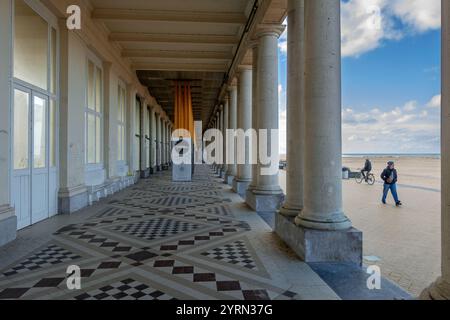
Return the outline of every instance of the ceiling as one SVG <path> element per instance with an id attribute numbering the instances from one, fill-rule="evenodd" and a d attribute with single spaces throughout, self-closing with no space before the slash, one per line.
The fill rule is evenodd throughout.
<path id="1" fill-rule="evenodd" d="M 194 115 L 195 120 L 207 123 L 219 96 L 224 79 L 231 65 L 254 4 L 255 0 L 153 0 L 149 1 L 135 0 L 91 0 L 92 18 L 103 23 L 110 33 L 109 38 L 121 48 L 123 58 L 130 60 L 142 84 L 148 87 L 151 93 L 173 121 L 174 101 L 174 80 L 191 80 Z"/>

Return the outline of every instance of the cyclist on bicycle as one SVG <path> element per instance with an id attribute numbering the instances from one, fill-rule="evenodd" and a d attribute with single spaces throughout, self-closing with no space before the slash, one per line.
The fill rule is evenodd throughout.
<path id="1" fill-rule="evenodd" d="M 372 164 L 370 160 L 371 159 L 366 159 L 366 161 L 364 167 L 361 171 L 361 173 L 364 178 L 366 182 L 368 182 L 368 178 L 370 173 L 371 173 L 372 169 Z"/>

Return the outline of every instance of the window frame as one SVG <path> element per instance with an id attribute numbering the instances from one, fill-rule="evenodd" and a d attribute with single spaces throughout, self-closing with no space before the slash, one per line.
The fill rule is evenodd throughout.
<path id="1" fill-rule="evenodd" d="M 104 81 L 103 77 L 104 73 L 103 67 L 98 58 L 91 53 L 87 54 L 85 66 L 86 74 L 85 84 L 86 82 L 85 93 L 85 101 L 84 114 L 85 126 L 84 130 L 85 136 L 85 164 L 88 171 L 91 170 L 103 169 L 104 165 L 104 153 L 103 155 L 104 134 L 103 130 L 104 126 Z M 90 162 L 89 146 L 90 148 L 89 139 L 89 115 L 94 116 L 95 122 L 94 149 L 94 154 L 95 162 Z M 94 77 L 93 90 L 94 94 L 93 98 L 94 106 L 88 105 L 90 104 L 89 93 L 90 88 L 89 87 L 90 83 L 89 78 L 89 68 L 91 62 L 94 68 Z M 97 73 L 98 69 L 101 72 L 100 77 L 100 111 L 97 110 L 96 101 L 97 103 Z M 99 159 L 97 159 L 97 154 L 99 151 Z M 98 120 L 100 124 L 98 129 L 98 125 Z M 98 132 L 99 136 L 96 136 Z M 90 108 L 94 107 L 94 109 Z"/>

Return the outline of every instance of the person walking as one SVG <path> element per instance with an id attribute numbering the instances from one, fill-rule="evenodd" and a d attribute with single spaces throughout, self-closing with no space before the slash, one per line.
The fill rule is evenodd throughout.
<path id="1" fill-rule="evenodd" d="M 398 197 L 397 188 L 398 174 L 396 169 L 395 168 L 395 164 L 393 161 L 389 161 L 388 164 L 387 168 L 382 172 L 381 177 L 381 178 L 384 182 L 383 194 L 382 203 L 386 205 L 386 200 L 389 192 L 390 190 L 395 201 L 397 207 L 401 206 L 402 204 Z"/>

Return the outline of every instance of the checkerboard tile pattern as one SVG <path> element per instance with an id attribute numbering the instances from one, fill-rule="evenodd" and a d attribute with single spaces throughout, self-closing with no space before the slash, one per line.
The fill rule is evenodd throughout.
<path id="1" fill-rule="evenodd" d="M 20 273 L 31 272 L 36 270 L 54 266 L 55 265 L 73 261 L 81 258 L 80 256 L 67 250 L 52 244 L 28 258 L 14 267 L 2 273 L 7 277 L 19 274 Z"/>
<path id="2" fill-rule="evenodd" d="M 201 227 L 200 225 L 189 222 L 176 220 L 163 217 L 158 218 L 147 221 L 142 221 L 130 224 L 119 226 L 114 228 L 114 230 L 133 236 L 147 240 L 153 240 L 163 238 L 170 236 L 176 235 L 180 233 L 193 231 Z"/>
<path id="3" fill-rule="evenodd" d="M 152 288 L 147 285 L 134 280 L 130 278 L 102 287 L 98 289 L 81 294 L 73 298 L 76 300 L 176 300 L 175 298 L 167 294 L 156 289 Z"/>
<path id="4" fill-rule="evenodd" d="M 234 242 L 212 250 L 202 253 L 202 255 L 206 256 L 219 261 L 238 266 L 252 270 L 257 269 L 255 262 L 244 241 L 241 240 Z"/>
<path id="5" fill-rule="evenodd" d="M 0 272 L 0 299 L 31 299 L 120 300 L 151 300 L 196 299 L 200 296 L 209 299 L 267 300 L 272 299 L 298 299 L 297 293 L 277 287 L 254 252 L 246 236 L 253 229 L 248 223 L 235 218 L 229 207 L 230 200 L 223 193 L 224 185 L 212 176 L 206 166 L 199 166 L 191 184 L 171 183 L 170 172 L 159 173 L 131 188 L 113 196 L 108 202 L 91 210 L 97 210 L 82 223 L 65 225 L 52 235 L 45 247 L 32 253 L 27 257 Z M 66 289 L 67 267 L 75 264 L 81 267 L 82 290 L 74 292 Z"/>

